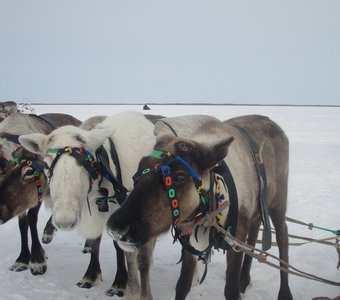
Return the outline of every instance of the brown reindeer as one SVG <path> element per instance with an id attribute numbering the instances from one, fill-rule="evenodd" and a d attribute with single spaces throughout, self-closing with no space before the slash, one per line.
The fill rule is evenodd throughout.
<path id="1" fill-rule="evenodd" d="M 20 135 L 34 132 L 49 133 L 55 128 L 62 125 L 71 124 L 78 126 L 82 123 L 79 120 L 69 115 L 63 114 L 45 114 L 38 116 L 19 113 L 14 113 L 2 120 L 0 127 L 0 224 L 3 224 L 15 216 L 19 216 L 19 227 L 21 235 L 21 250 L 19 255 L 15 262 L 9 269 L 13 271 L 22 271 L 30 267 L 32 274 L 36 275 L 45 273 L 47 268 L 44 251 L 39 241 L 37 229 L 37 222 L 38 214 L 41 204 L 40 199 L 48 194 L 48 190 L 43 173 L 43 162 L 41 158 L 27 151 L 24 151 L 18 140 Z M 51 241 L 55 229 L 50 219 L 45 228 L 44 233 L 43 242 L 47 243 Z M 32 245 L 30 250 L 28 244 L 28 228 L 31 232 Z M 16 158 L 16 163 L 17 167 L 13 168 L 13 158 Z M 36 183 L 37 179 L 40 182 L 38 187 Z M 28 163 L 33 162 L 33 165 Z"/>
<path id="2" fill-rule="evenodd" d="M 285 217 L 287 198 L 288 164 L 288 140 L 281 128 L 267 117 L 253 115 L 235 118 L 224 122 L 212 121 L 201 126 L 191 138 L 185 138 L 163 135 L 158 139 L 155 147 L 156 153 L 141 160 L 138 172 L 135 176 L 135 186 L 125 202 L 108 220 L 107 227 L 109 234 L 120 243 L 137 247 L 165 232 L 172 226 L 180 231 L 187 225 L 195 222 L 195 217 L 206 213 L 206 207 L 212 205 L 212 201 L 202 201 L 197 189 L 202 193 L 202 185 L 197 188 L 197 182 L 202 182 L 204 187 L 203 191 L 213 190 L 215 186 L 216 174 L 212 173 L 212 169 L 223 160 L 227 163 L 234 180 L 238 197 L 238 216 L 235 237 L 251 245 L 255 245 L 261 221 L 260 184 L 256 164 L 263 164 L 266 172 L 267 205 L 269 215 L 275 228 L 279 248 L 280 258 L 288 262 L 288 239 Z M 245 291 L 250 281 L 250 270 L 252 258 L 234 250 L 227 250 L 227 259 L 226 284 L 224 291 L 225 298 L 229 300 L 239 299 L 240 293 Z M 182 250 L 182 269 L 176 288 L 176 300 L 185 299 L 190 290 L 196 263 L 193 255 L 186 250 Z M 288 284 L 288 274 L 281 271 L 281 281 L 278 299 L 282 300 L 293 299 Z M 253 151 L 245 135 L 260 149 L 256 156 L 258 163 L 254 161 Z M 227 219 L 224 212 L 222 225 L 226 225 Z M 165 178 L 164 173 L 171 174 L 171 179 Z M 172 202 L 175 196 L 177 204 Z M 172 191 L 168 188 L 171 182 Z"/>

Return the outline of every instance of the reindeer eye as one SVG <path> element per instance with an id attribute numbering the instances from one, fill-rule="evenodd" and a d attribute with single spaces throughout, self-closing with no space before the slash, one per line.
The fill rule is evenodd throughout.
<path id="1" fill-rule="evenodd" d="M 25 176 L 30 177 L 34 175 L 34 170 L 32 169 L 27 169 L 24 175 Z"/>
<path id="2" fill-rule="evenodd" d="M 179 185 L 181 185 L 185 183 L 187 179 L 188 175 L 184 172 L 179 172 L 175 174 L 173 178 L 174 182 L 174 184 Z"/>

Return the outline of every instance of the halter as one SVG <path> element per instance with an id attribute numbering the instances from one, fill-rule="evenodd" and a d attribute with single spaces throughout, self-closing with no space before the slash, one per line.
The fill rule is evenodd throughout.
<path id="1" fill-rule="evenodd" d="M 174 188 L 171 166 L 176 162 L 178 162 L 184 166 L 193 180 L 196 189 L 200 198 L 198 211 L 193 218 L 202 218 L 206 216 L 210 208 L 210 202 L 208 193 L 204 186 L 203 186 L 201 178 L 193 167 L 181 157 L 168 152 L 167 153 L 155 150 L 148 156 L 161 159 L 161 162 L 154 165 L 153 169 L 156 173 L 160 170 L 167 193 L 172 215 L 172 233 L 174 240 L 173 242 L 179 241 L 183 248 L 190 253 L 198 257 L 198 260 L 202 260 L 205 266 L 204 272 L 200 281 L 200 285 L 204 280 L 207 273 L 207 254 L 212 245 L 209 244 L 208 248 L 202 251 L 198 250 L 191 245 L 190 246 L 189 240 L 181 230 L 177 226 L 180 219 L 180 208 L 175 187 Z M 216 218 L 219 225 L 221 221 L 221 206 L 212 218 Z M 146 168 L 141 174 L 144 175 L 150 172 L 152 168 Z M 217 197 L 220 197 L 219 192 Z M 196 232 L 195 234 L 196 239 L 197 241 Z"/>
<path id="2" fill-rule="evenodd" d="M 142 173 L 142 175 L 149 173 L 153 169 L 154 172 L 161 172 L 163 180 L 167 193 L 172 214 L 172 230 L 174 241 L 178 240 L 184 249 L 197 256 L 203 257 L 210 247 L 213 246 L 217 249 L 229 250 L 230 248 L 227 242 L 213 230 L 209 247 L 205 251 L 200 251 L 191 246 L 185 236 L 195 233 L 196 241 L 198 227 L 203 220 L 214 220 L 219 226 L 228 228 L 232 234 L 236 234 L 238 210 L 238 200 L 236 188 L 233 178 L 228 167 L 223 160 L 218 165 L 211 170 L 211 186 L 216 185 L 216 190 L 207 191 L 202 184 L 201 178 L 192 166 L 181 157 L 170 153 L 154 150 L 149 156 L 155 158 L 161 159 L 161 162 L 156 164 L 153 168 L 146 168 Z M 186 169 L 192 178 L 200 198 L 198 210 L 191 220 L 183 223 L 183 229 L 179 229 L 177 226 L 180 216 L 180 209 L 176 191 L 172 178 L 171 167 L 174 162 L 178 162 L 185 166 Z M 223 204 L 224 196 L 221 192 L 221 184 L 223 184 L 225 189 L 228 190 L 229 200 Z M 222 212 L 227 205 L 229 209 L 226 221 L 223 225 Z M 206 221 L 204 221 L 205 227 L 208 228 Z M 186 223 L 193 223 L 188 227 Z M 220 175 L 215 178 L 213 174 Z"/>
<path id="3" fill-rule="evenodd" d="M 178 162 L 185 166 L 187 170 L 192 178 L 200 199 L 199 210 L 198 215 L 207 213 L 210 207 L 210 202 L 208 197 L 208 193 L 203 185 L 199 175 L 182 157 L 173 154 L 169 152 L 166 153 L 161 151 L 154 150 L 149 156 L 152 157 L 161 159 L 161 163 L 154 166 L 154 170 L 158 171 L 159 165 L 162 174 L 163 182 L 167 191 L 167 193 L 172 214 L 172 222 L 174 226 L 179 223 L 180 215 L 180 209 L 179 202 L 177 198 L 177 193 L 173 184 L 173 179 L 171 171 L 171 165 L 176 162 Z M 141 174 L 147 174 L 150 170 L 150 168 L 146 168 Z"/>
<path id="4" fill-rule="evenodd" d="M 56 156 L 49 167 L 45 167 L 48 169 L 48 179 L 50 182 L 56 164 L 59 160 L 62 155 L 66 154 L 75 158 L 78 163 L 79 163 L 86 169 L 90 176 L 90 184 L 89 193 L 92 189 L 93 181 L 97 179 L 99 175 L 99 166 L 94 157 L 89 151 L 82 147 L 64 147 L 66 148 L 54 149 L 48 149 L 46 153 L 47 154 L 49 153 L 56 154 Z"/>
<path id="5" fill-rule="evenodd" d="M 43 194 L 43 190 L 41 186 L 40 176 L 42 173 L 46 179 L 46 176 L 44 172 L 44 167 L 38 163 L 32 160 L 23 158 L 13 157 L 12 162 L 14 163 L 14 167 L 16 167 L 20 165 L 20 164 L 24 164 L 34 169 L 34 173 L 33 173 L 37 190 L 38 196 L 38 203 L 41 203 Z"/>

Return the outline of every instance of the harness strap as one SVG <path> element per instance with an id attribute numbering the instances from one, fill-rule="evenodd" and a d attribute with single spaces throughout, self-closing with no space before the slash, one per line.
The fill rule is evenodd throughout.
<path id="1" fill-rule="evenodd" d="M 74 157 L 87 171 L 92 179 L 94 180 L 98 178 L 98 167 L 96 161 L 92 161 L 90 164 L 89 161 L 85 156 L 81 154 L 76 151 L 72 151 L 72 152 L 70 155 Z"/>
<path id="2" fill-rule="evenodd" d="M 119 205 L 122 205 L 123 201 L 126 199 L 128 191 L 122 183 L 122 177 L 120 165 L 118 155 L 113 141 L 109 138 L 111 157 L 116 168 L 117 176 L 114 175 L 110 167 L 109 158 L 106 150 L 103 145 L 98 148 L 95 153 L 98 160 L 105 171 L 108 175 L 103 175 L 106 179 L 110 181 L 113 186 L 115 193 L 115 197 Z"/>
<path id="3" fill-rule="evenodd" d="M 48 124 L 52 129 L 55 129 L 61 126 L 62 125 L 61 123 L 51 119 L 51 118 L 46 117 L 43 113 L 43 115 L 29 114 L 29 116 L 35 117 L 42 120 Z"/>
<path id="4" fill-rule="evenodd" d="M 238 216 L 238 196 L 236 186 L 232 175 L 228 166 L 225 161 L 221 161 L 216 167 L 212 169 L 212 173 L 213 172 L 222 176 L 224 181 L 227 186 L 228 193 L 230 205 L 229 203 L 229 209 L 227 217 L 227 221 L 225 227 L 225 228 L 229 228 L 232 235 L 236 235 Z M 230 247 L 228 243 L 220 236 L 216 241 L 216 236 L 214 241 L 218 243 L 215 246 L 215 248 L 219 248 L 227 251 Z"/>
<path id="5" fill-rule="evenodd" d="M 262 246 L 262 250 L 265 251 L 270 249 L 272 240 L 271 235 L 271 228 L 269 219 L 267 197 L 267 180 L 265 168 L 263 162 L 258 161 L 260 156 L 258 146 L 248 133 L 242 128 L 238 126 L 233 125 L 239 132 L 243 140 L 247 142 L 249 146 L 250 146 L 259 180 L 260 192 L 259 194 L 261 210 L 261 218 L 263 225 L 264 231 L 263 229 L 263 234 L 262 238 L 263 242 Z"/>
<path id="6" fill-rule="evenodd" d="M 16 144 L 20 144 L 18 139 L 19 137 L 19 135 L 12 134 L 8 133 L 1 133 L 0 136 L 0 138 L 3 138 L 7 140 Z"/>
<path id="7" fill-rule="evenodd" d="M 56 156 L 52 162 L 49 168 L 49 176 L 47 177 L 51 178 L 52 177 L 54 168 L 56 164 L 64 153 L 66 153 L 71 156 L 72 156 L 86 169 L 90 176 L 92 180 L 98 179 L 99 167 L 97 163 L 93 158 L 92 154 L 91 154 L 83 148 L 76 148 L 64 147 L 66 148 L 56 149 L 49 149 L 48 152 L 56 153 Z"/>
<path id="8" fill-rule="evenodd" d="M 167 126 L 171 131 L 174 135 L 175 136 L 177 137 L 178 136 L 176 132 L 171 125 L 166 122 L 163 120 L 159 120 L 159 122 L 161 122 Z"/>
<path id="9" fill-rule="evenodd" d="M 205 257 L 211 247 L 210 248 L 210 244 L 207 249 L 203 251 L 200 251 L 191 246 L 188 239 L 188 236 L 184 236 L 181 234 L 181 230 L 177 227 L 176 226 L 172 226 L 172 234 L 174 238 L 173 244 L 174 243 L 178 240 L 184 250 L 192 254 L 193 255 L 198 257 L 198 261 L 202 260 L 205 266 L 203 274 L 199 282 L 199 284 L 203 283 L 206 277 L 208 269 L 207 270 L 208 263 L 206 257 Z M 179 262 L 178 263 L 182 262 L 182 257 Z"/>

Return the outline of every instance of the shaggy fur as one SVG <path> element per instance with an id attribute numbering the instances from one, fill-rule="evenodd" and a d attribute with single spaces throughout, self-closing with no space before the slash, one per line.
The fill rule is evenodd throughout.
<path id="1" fill-rule="evenodd" d="M 234 178 L 237 189 L 239 201 L 239 212 L 236 236 L 240 241 L 247 241 L 251 246 L 255 244 L 260 224 L 259 195 L 259 181 L 250 147 L 235 126 L 243 128 L 255 141 L 260 149 L 260 153 L 266 169 L 268 194 L 268 210 L 275 229 L 280 252 L 280 258 L 288 262 L 288 238 L 285 217 L 287 198 L 288 164 L 288 140 L 282 129 L 267 117 L 253 115 L 235 118 L 224 122 L 214 121 L 208 122 L 197 128 L 197 132 L 192 134 L 192 138 L 175 137 L 170 135 L 162 135 L 157 140 L 156 149 L 178 155 L 185 159 L 200 175 L 205 187 L 209 189 L 209 170 L 213 168 L 215 164 L 224 159 L 228 165 Z M 135 245 L 140 245 L 168 230 L 171 225 L 172 221 L 166 190 L 163 186 L 160 172 L 150 172 L 145 175 L 141 176 L 123 206 L 116 211 L 110 218 L 108 222 L 108 230 L 121 239 Z M 240 292 L 244 292 L 250 281 L 250 273 L 251 259 L 248 255 L 243 259 L 243 255 L 234 251 L 228 251 L 227 255 L 228 267 L 226 273 L 225 298 L 229 300 L 239 300 Z M 198 195 L 191 178 L 182 164 L 174 164 L 171 170 L 181 210 L 180 227 L 182 222 L 188 222 L 197 211 L 199 200 Z M 183 260 L 181 274 L 176 287 L 176 300 L 185 299 L 190 290 L 195 264 L 191 255 L 183 250 L 182 255 Z M 288 284 L 288 275 L 281 271 L 281 284 L 278 299 L 282 300 L 293 299 Z M 139 175 L 147 167 L 151 168 L 160 160 L 152 157 L 144 157 L 140 164 Z"/>
<path id="2" fill-rule="evenodd" d="M 39 241 L 36 225 L 37 221 L 37 216 L 40 206 L 37 196 L 37 190 L 32 173 L 32 168 L 26 165 L 22 164 L 13 169 L 11 161 L 13 156 L 33 160 L 42 165 L 42 157 L 34 154 L 26 150 L 18 143 L 17 138 L 22 134 L 26 134 L 35 132 L 50 133 L 53 129 L 51 125 L 40 117 L 18 113 L 14 113 L 1 122 L 0 127 L 0 156 L 3 161 L 7 162 L 5 170 L 2 170 L 0 177 L 0 224 L 4 223 L 19 214 L 19 226 L 21 234 L 21 251 L 16 261 L 9 269 L 17 272 L 27 269 L 29 264 L 32 273 L 36 275 L 45 273 L 47 267 L 44 252 Z M 47 114 L 41 115 L 48 118 L 58 125 L 67 124 L 79 125 L 82 123 L 72 116 L 63 114 Z M 49 191 L 43 175 L 41 174 L 40 179 L 43 190 L 44 200 L 47 200 Z M 29 227 L 31 231 L 32 243 L 31 251 L 29 250 L 27 234 Z M 48 223 L 49 229 L 50 241 L 52 238 L 54 227 Z M 29 209 L 27 216 L 26 209 Z"/>
<path id="3" fill-rule="evenodd" d="M 136 172 L 140 158 L 151 151 L 155 142 L 155 138 L 153 134 L 154 125 L 141 114 L 134 112 L 125 112 L 107 118 L 92 130 L 87 131 L 82 128 L 68 126 L 55 130 L 49 135 L 36 134 L 27 136 L 21 136 L 20 141 L 27 149 L 45 155 L 45 161 L 49 166 L 56 155 L 47 153 L 47 149 L 57 149 L 67 147 L 84 147 L 93 154 L 97 148 L 103 144 L 109 154 L 111 152 L 107 138 L 111 138 L 116 147 L 121 167 L 123 185 L 130 190 L 133 186 L 132 176 Z M 89 192 L 90 182 L 88 173 L 83 166 L 79 165 L 73 157 L 63 154 L 55 166 L 50 182 L 50 191 L 53 204 L 52 210 L 55 224 L 61 229 L 70 230 L 77 228 L 83 237 L 93 239 L 98 238 L 102 233 L 108 218 L 117 205 L 110 203 L 110 212 L 99 212 L 95 199 L 101 196 L 99 189 L 99 180 L 95 180 L 91 192 Z M 139 299 L 138 279 L 134 284 L 130 279 L 128 283 L 130 290 L 127 291 L 129 299 Z M 109 190 L 109 196 L 114 194 L 111 184 L 104 179 L 102 186 Z M 145 274 L 141 275 L 141 284 L 148 284 L 148 269 Z M 112 171 L 116 175 L 116 168 L 111 160 L 110 165 Z M 151 299 L 151 295 L 142 295 L 141 299 Z M 136 254 L 133 258 L 136 265 Z M 151 255 L 149 250 L 146 255 Z M 87 197 L 90 208 L 88 208 Z M 129 271 L 135 268 L 131 267 Z M 144 287 L 149 290 L 148 286 Z"/>

